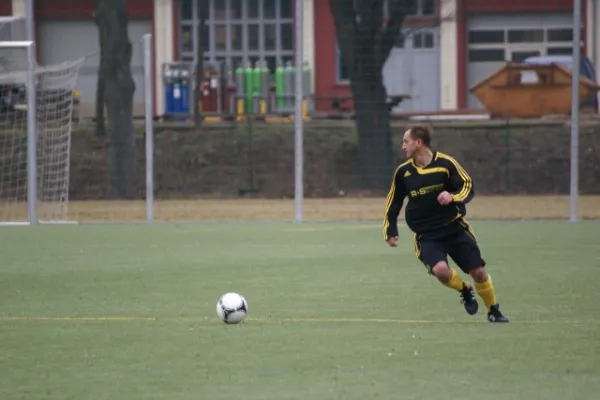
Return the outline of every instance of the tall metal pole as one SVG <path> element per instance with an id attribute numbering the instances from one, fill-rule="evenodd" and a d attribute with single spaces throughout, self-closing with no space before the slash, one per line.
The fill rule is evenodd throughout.
<path id="1" fill-rule="evenodd" d="M 146 219 L 149 224 L 154 221 L 154 182 L 153 178 L 154 152 L 153 105 L 154 92 L 153 88 L 152 67 L 152 42 L 153 36 L 150 34 L 144 34 L 143 39 L 144 63 L 145 111 L 145 128 L 146 136 L 145 140 L 146 148 Z"/>
<path id="2" fill-rule="evenodd" d="M 33 225 L 38 223 L 37 202 L 37 117 L 36 78 L 35 74 L 36 68 L 36 49 L 35 42 L 31 41 L 26 48 L 27 54 L 26 94 L 27 96 L 27 186 L 28 212 L 28 222 Z"/>
<path id="3" fill-rule="evenodd" d="M 581 0 L 574 0 L 573 23 L 573 53 L 572 76 L 572 92 L 571 115 L 571 150 L 570 159 L 571 163 L 570 167 L 570 222 L 578 222 L 579 170 L 579 115 L 580 111 L 579 92 L 579 85 L 581 57 L 581 10 Z"/>
<path id="4" fill-rule="evenodd" d="M 25 18 L 26 22 L 26 41 L 35 41 L 35 22 L 34 0 L 26 0 Z"/>
<path id="5" fill-rule="evenodd" d="M 295 203 L 295 214 L 294 223 L 301 223 L 303 218 L 302 208 L 303 202 L 303 120 L 302 112 L 303 106 L 303 11 L 303 0 L 296 0 L 295 3 L 295 67 Z"/>

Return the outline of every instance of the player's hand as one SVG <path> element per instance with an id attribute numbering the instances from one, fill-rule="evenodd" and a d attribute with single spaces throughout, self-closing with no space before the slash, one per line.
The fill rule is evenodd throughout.
<path id="1" fill-rule="evenodd" d="M 391 247 L 397 247 L 397 243 L 398 237 L 396 236 L 392 236 L 394 237 L 389 237 L 387 240 L 388 245 Z"/>
<path id="2" fill-rule="evenodd" d="M 453 202 L 453 199 L 451 194 L 447 191 L 444 191 L 439 194 L 437 199 L 439 204 L 443 205 L 447 205 Z"/>

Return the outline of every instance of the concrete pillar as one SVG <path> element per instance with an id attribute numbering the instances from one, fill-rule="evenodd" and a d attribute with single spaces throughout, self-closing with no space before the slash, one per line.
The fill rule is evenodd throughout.
<path id="1" fill-rule="evenodd" d="M 584 22 L 586 27 L 585 32 L 586 47 L 587 51 L 587 56 L 592 62 L 595 65 L 597 77 L 600 77 L 600 25 L 600 1 L 598 0 L 586 0 L 587 16 Z"/>
<path id="2" fill-rule="evenodd" d="M 15 16 L 26 17 L 26 13 L 27 1 L 25 0 L 12 0 L 12 15 Z"/>
<path id="3" fill-rule="evenodd" d="M 458 105 L 458 83 L 457 79 L 458 73 L 458 39 L 456 15 L 457 15 L 457 0 L 443 0 L 440 5 L 440 16 L 441 20 L 440 27 L 440 89 L 441 97 L 440 102 L 442 110 L 449 110 L 456 109 Z"/>
<path id="4" fill-rule="evenodd" d="M 174 61 L 174 36 L 176 28 L 173 23 L 173 19 L 175 8 L 172 0 L 154 0 L 154 33 L 153 37 L 154 43 L 155 66 L 155 87 L 156 105 L 155 109 L 156 115 L 160 116 L 164 114 L 165 110 L 164 91 L 161 74 L 162 67 L 163 63 Z"/>
<path id="5" fill-rule="evenodd" d="M 307 61 L 313 73 L 311 75 L 311 87 L 314 93 L 315 48 L 315 27 L 314 23 L 315 19 L 314 8 L 314 0 L 303 0 L 303 61 Z"/>

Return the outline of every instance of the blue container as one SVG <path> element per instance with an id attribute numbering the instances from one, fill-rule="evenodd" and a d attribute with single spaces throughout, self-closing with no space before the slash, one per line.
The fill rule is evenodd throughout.
<path id="1" fill-rule="evenodd" d="M 170 115 L 172 115 L 174 111 L 174 105 L 173 90 L 174 88 L 173 79 L 169 77 L 167 77 L 164 82 L 165 96 L 165 114 Z"/>
<path id="2" fill-rule="evenodd" d="M 180 71 L 176 69 L 173 72 L 173 112 L 177 114 L 181 112 L 181 84 Z"/>
<path id="3" fill-rule="evenodd" d="M 187 77 L 187 71 L 182 71 L 183 75 L 181 78 L 180 85 L 181 91 L 180 112 L 188 114 L 190 111 L 190 93 L 189 80 Z"/>

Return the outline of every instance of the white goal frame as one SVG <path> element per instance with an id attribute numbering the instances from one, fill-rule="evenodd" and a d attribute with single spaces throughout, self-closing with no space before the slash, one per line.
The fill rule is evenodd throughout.
<path id="1" fill-rule="evenodd" d="M 13 49 L 26 51 L 27 64 L 26 77 L 27 115 L 27 221 L 23 222 L 0 222 L 0 225 L 34 225 L 38 223 L 37 196 L 37 134 L 36 123 L 37 119 L 36 84 L 35 76 L 37 64 L 36 59 L 36 46 L 34 41 L 0 41 L 0 50 L 5 49 Z"/>

